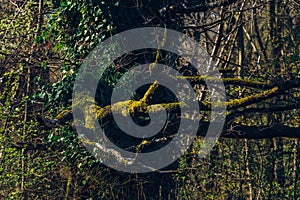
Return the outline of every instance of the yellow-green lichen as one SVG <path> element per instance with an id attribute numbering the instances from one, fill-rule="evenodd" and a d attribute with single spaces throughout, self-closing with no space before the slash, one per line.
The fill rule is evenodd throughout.
<path id="1" fill-rule="evenodd" d="M 158 87 L 158 83 L 156 80 L 148 89 L 141 100 L 143 102 L 147 102 L 147 100 L 151 94 L 155 93 L 154 92 Z"/>

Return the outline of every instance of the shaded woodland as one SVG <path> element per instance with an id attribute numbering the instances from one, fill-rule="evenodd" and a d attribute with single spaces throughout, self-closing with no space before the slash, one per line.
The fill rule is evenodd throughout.
<path id="1" fill-rule="evenodd" d="M 300 147 L 300 47 L 300 18 L 298 13 L 300 6 L 299 0 L 230 0 L 208 1 L 142 0 L 80 1 L 17 0 L 11 1 L 1 0 L 0 5 L 0 176 L 0 199 L 7 199 L 229 199 L 300 199 L 299 171 Z M 199 76 L 186 61 L 167 52 L 154 50 L 137 51 L 114 62 L 106 73 L 106 79 L 99 82 L 99 92 L 95 97 L 100 114 L 97 116 L 106 123 L 105 129 L 115 142 L 120 142 L 119 131 L 113 124 L 110 113 L 111 106 L 108 97 L 114 85 L 132 65 L 150 63 L 173 64 L 173 68 L 179 71 L 193 86 L 200 95 L 198 99 L 203 116 L 200 122 L 197 138 L 186 154 L 167 168 L 144 174 L 131 174 L 108 168 L 90 154 L 78 139 L 72 119 L 72 92 L 76 74 L 87 55 L 101 42 L 113 35 L 126 30 L 141 27 L 158 27 L 172 29 L 185 34 L 200 43 L 211 57 L 221 74 L 226 92 L 226 121 L 220 138 L 210 154 L 203 158 L 198 158 L 202 139 L 209 123 L 210 97 L 206 90 L 205 81 L 208 77 Z M 177 126 L 175 121 L 167 133 L 166 140 L 160 135 L 156 136 L 156 142 L 146 141 L 135 142 L 135 148 L 144 151 L 164 145 L 166 141 L 171 140 Z M 163 96 L 169 104 L 175 98 L 161 87 L 155 91 L 159 100 Z M 141 99 L 150 86 L 146 86 L 137 93 L 136 101 Z M 142 123 L 148 117 L 139 112 Z M 178 105 L 169 108 L 176 110 Z"/>

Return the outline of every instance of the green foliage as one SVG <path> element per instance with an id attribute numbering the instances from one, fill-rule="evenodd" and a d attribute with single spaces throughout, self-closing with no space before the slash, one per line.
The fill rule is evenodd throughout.
<path id="1" fill-rule="evenodd" d="M 165 173 L 129 174 L 115 171 L 104 166 L 90 155 L 80 142 L 71 123 L 57 129 L 45 130 L 34 119 L 39 114 L 53 119 L 61 110 L 70 109 L 73 86 L 76 74 L 84 59 L 95 46 L 113 34 L 132 28 L 147 26 L 160 26 L 182 30 L 198 39 L 202 37 L 200 33 L 219 23 L 200 28 L 184 28 L 186 21 L 209 23 L 203 19 L 218 17 L 219 13 L 223 13 L 222 20 L 224 31 L 216 57 L 225 58 L 219 62 L 220 66 L 237 69 L 227 77 L 237 76 L 247 80 L 276 83 L 277 80 L 299 78 L 299 24 L 292 22 L 297 18 L 298 4 L 284 5 L 290 10 L 278 9 L 277 23 L 286 24 L 295 23 L 289 27 L 282 26 L 282 34 L 277 34 L 275 38 L 270 36 L 270 29 L 280 25 L 266 25 L 269 13 L 263 10 L 253 14 L 255 10 L 251 8 L 231 14 L 234 7 L 240 7 L 239 3 L 220 12 L 221 8 L 205 12 L 202 19 L 196 16 L 202 13 L 177 14 L 173 6 L 181 6 L 179 1 L 137 1 L 125 0 L 99 1 L 61 0 L 45 1 L 43 6 L 44 20 L 38 33 L 38 2 L 33 0 L 17 7 L 11 6 L 8 10 L 1 12 L 0 27 L 1 46 L 0 51 L 1 76 L 0 103 L 0 199 L 62 199 L 66 198 L 83 199 L 176 199 L 204 199 L 297 199 L 299 195 L 299 139 L 245 140 L 221 139 L 210 155 L 203 159 L 198 158 L 201 140 L 197 140 L 186 154 Z M 299 110 L 294 110 L 281 113 L 254 113 L 234 119 L 236 123 L 247 125 L 265 125 L 270 126 L 275 123 L 280 123 L 295 126 L 299 126 Z M 112 89 L 127 69 L 119 69 L 112 65 L 104 73 L 104 79 L 99 82 L 96 98 L 101 107 L 110 104 L 108 97 Z M 250 106 L 261 107 L 273 105 L 289 105 L 292 98 L 295 102 L 299 96 L 299 89 L 295 89 L 279 97 Z M 262 90 L 259 88 L 250 88 L 239 86 L 227 86 L 228 100 L 250 96 Z M 249 40 L 245 32 L 243 39 L 244 47 L 235 40 L 242 37 L 236 31 L 240 27 L 232 28 L 240 12 L 247 21 L 239 22 L 244 32 L 251 31 Z M 200 41 L 210 53 L 212 51 L 215 35 Z M 281 46 L 280 41 L 284 43 L 277 59 L 272 50 L 272 42 L 276 48 Z M 30 144 L 42 144 L 45 149 L 26 149 Z M 166 14 L 159 14 L 159 10 L 164 7 L 169 9 Z M 281 67 L 279 73 L 274 75 L 274 65 Z M 129 84 L 136 80 L 134 76 L 124 81 Z M 147 87 L 141 89 L 141 94 L 136 94 L 137 98 L 141 98 Z M 259 26 L 258 32 L 253 31 L 256 22 Z M 92 74 L 96 77 L 103 71 L 100 67 L 98 74 Z M 242 63 L 237 62 L 241 57 L 245 57 Z M 22 141 L 25 146 L 15 146 Z M 263 46 L 258 42 L 260 34 Z M 239 55 L 240 50 L 244 50 L 244 55 Z M 108 126 L 107 130 L 112 131 L 113 127 Z M 197 5 L 191 1 L 188 5 Z M 249 1 L 248 6 L 255 1 Z"/>
<path id="2" fill-rule="evenodd" d="M 52 14 L 49 23 L 49 31 L 53 37 L 60 36 L 56 39 L 55 50 L 61 50 L 63 45 L 69 57 L 73 59 L 80 59 L 85 57 L 97 44 L 105 39 L 110 33 L 113 29 L 113 26 L 111 18 L 111 7 L 114 6 L 113 2 L 89 1 L 60 1 L 60 4 L 57 9 L 55 14 Z"/>

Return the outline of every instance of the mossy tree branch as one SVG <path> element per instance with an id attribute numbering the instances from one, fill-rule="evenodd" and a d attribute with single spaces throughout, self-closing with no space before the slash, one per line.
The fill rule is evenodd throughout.
<path id="1" fill-rule="evenodd" d="M 159 111 L 162 109 L 171 110 L 176 109 L 182 106 L 189 106 L 181 102 L 175 102 L 162 104 L 148 105 L 147 103 L 147 99 L 154 91 L 159 83 L 155 82 L 149 88 L 141 100 L 129 100 L 102 107 L 96 106 L 92 109 L 96 118 L 101 119 L 109 116 L 113 112 L 128 116 L 129 113 L 133 112 L 137 109 L 146 113 Z M 225 137 L 250 138 L 258 138 L 256 139 L 275 137 L 295 137 L 300 138 L 299 129 L 281 125 L 277 130 L 273 127 L 268 127 L 261 129 L 261 127 L 239 125 L 233 128 L 226 128 L 222 136 Z M 273 97 L 283 94 L 288 90 L 295 88 L 300 87 L 300 79 L 295 79 L 293 80 L 286 81 L 281 84 L 263 92 L 258 94 L 252 95 L 251 96 L 226 102 L 227 110 L 232 110 L 254 104 Z M 250 112 L 272 112 L 281 111 L 289 109 L 295 109 L 300 107 L 298 103 L 297 103 L 290 106 L 284 107 L 256 108 L 245 108 L 244 110 L 232 112 L 227 118 L 227 122 L 236 115 L 241 115 Z M 54 120 L 38 117 L 38 121 L 47 127 L 54 128 L 62 125 L 72 119 L 72 112 L 70 111 L 60 115 Z M 206 107 L 203 107 L 209 111 L 211 104 L 207 102 L 199 102 Z M 234 133 L 242 133 L 235 137 Z M 287 131 L 282 131 L 285 127 Z M 201 125 L 201 127 L 205 127 L 205 125 Z M 270 132 L 266 131 L 268 128 Z M 187 118 L 190 116 L 184 116 Z"/>
<path id="2" fill-rule="evenodd" d="M 190 81 L 193 84 L 205 84 L 206 81 L 208 81 L 211 83 L 215 83 L 217 84 L 223 82 L 225 86 L 226 85 L 233 85 L 249 87 L 259 89 L 270 89 L 274 87 L 275 85 L 276 84 L 271 84 L 267 82 L 262 82 L 251 80 L 244 79 L 238 78 L 223 78 L 221 79 L 213 77 L 203 76 L 184 76 L 180 77 L 177 78 L 180 78 L 185 79 Z"/>

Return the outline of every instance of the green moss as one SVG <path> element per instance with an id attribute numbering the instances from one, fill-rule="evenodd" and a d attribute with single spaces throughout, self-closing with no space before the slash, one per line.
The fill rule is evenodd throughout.
<path id="1" fill-rule="evenodd" d="M 229 102 L 226 102 L 226 105 L 228 109 L 231 109 L 239 107 L 247 103 L 255 102 L 260 100 L 263 99 L 267 98 L 272 95 L 277 93 L 279 90 L 279 88 L 277 87 L 275 87 L 271 89 L 258 94 L 243 98 L 239 99 L 236 99 Z"/>
<path id="2" fill-rule="evenodd" d="M 141 100 L 142 102 L 146 102 L 150 95 L 154 93 L 154 92 L 158 87 L 158 83 L 156 80 L 148 89 Z"/>
<path id="3" fill-rule="evenodd" d="M 205 82 L 216 83 L 223 83 L 226 85 L 232 85 L 245 86 L 257 88 L 270 88 L 274 86 L 268 82 L 262 82 L 251 80 L 244 79 L 238 78 L 221 78 L 204 75 L 205 76 L 177 76 L 176 78 L 182 79 L 186 79 L 199 84 L 204 84 Z"/>

